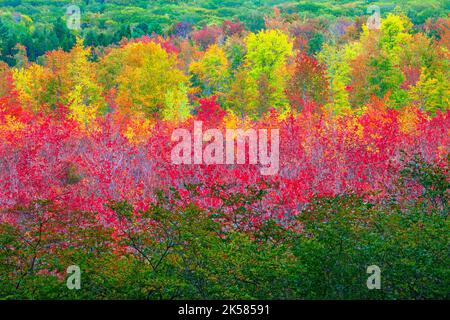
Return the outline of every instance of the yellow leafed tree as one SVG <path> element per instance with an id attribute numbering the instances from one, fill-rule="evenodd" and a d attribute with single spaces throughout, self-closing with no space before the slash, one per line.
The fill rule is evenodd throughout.
<path id="1" fill-rule="evenodd" d="M 47 95 L 46 89 L 51 77 L 49 71 L 43 66 L 33 63 L 26 68 L 14 68 L 12 71 L 15 87 L 19 95 L 19 98 L 24 108 L 31 110 L 35 112 L 42 111 L 48 111 L 49 105 L 49 101 L 46 99 Z"/>
<path id="2" fill-rule="evenodd" d="M 257 81 L 259 97 L 258 106 L 260 113 L 266 111 L 267 108 L 274 107 L 280 109 L 284 108 L 288 105 L 285 93 L 286 82 L 289 76 L 286 66 L 287 59 L 293 55 L 293 45 L 288 36 L 278 30 L 265 30 L 258 33 L 251 33 L 244 39 L 247 46 L 246 63 L 250 70 L 250 75 Z"/>
<path id="3" fill-rule="evenodd" d="M 70 116 L 81 123 L 88 123 L 94 119 L 106 106 L 104 98 L 102 94 L 103 91 L 101 86 L 97 82 L 95 75 L 95 65 L 88 58 L 90 54 L 89 48 L 84 48 L 82 40 L 78 39 L 76 44 L 70 52 L 70 61 L 67 67 L 67 77 L 69 78 L 70 90 L 64 97 L 63 101 L 69 106 Z"/>
<path id="4" fill-rule="evenodd" d="M 228 77 L 228 70 L 229 64 L 225 52 L 218 45 L 214 44 L 209 47 L 204 54 L 198 61 L 194 61 L 190 66 L 190 71 L 198 80 L 206 95 L 223 92 L 225 82 Z"/>
<path id="5" fill-rule="evenodd" d="M 138 42 L 129 44 L 122 48 L 118 48 L 114 49 L 100 61 L 100 65 L 98 71 L 99 79 L 108 90 L 113 87 L 117 88 L 117 94 L 116 101 L 119 106 L 119 108 L 127 112 L 143 112 L 148 115 L 157 114 L 161 116 L 168 100 L 175 104 L 175 100 L 179 101 L 181 108 L 184 101 L 179 95 L 186 95 L 187 79 L 183 72 L 177 66 L 177 60 L 176 55 L 167 52 L 160 45 L 153 42 L 145 43 Z M 173 109 L 175 105 L 170 105 L 169 108 Z M 166 116 L 169 111 L 165 111 Z"/>

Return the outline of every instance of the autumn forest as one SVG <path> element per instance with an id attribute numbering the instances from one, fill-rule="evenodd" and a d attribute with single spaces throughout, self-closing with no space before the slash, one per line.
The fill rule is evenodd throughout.
<path id="1" fill-rule="evenodd" d="M 213 0 L 133 1 L 115 0 L 53 1 L 1 0 L 0 5 L 0 299 L 448 299 L 450 290 L 449 214 L 450 84 L 450 7 L 448 1 L 351 1 Z M 194 133 L 197 124 L 229 138 L 231 132 L 279 133 L 278 140 L 261 140 L 252 148 L 251 138 L 242 140 L 245 154 L 235 162 L 196 162 L 196 146 L 192 147 L 193 160 L 182 164 L 173 162 L 176 129 Z M 261 152 L 253 160 L 252 151 L 263 146 L 268 153 L 277 154 L 275 174 L 264 174 Z M 370 280 L 369 265 L 381 272 L 381 283 Z M 225 153 L 234 159 L 233 148 Z"/>

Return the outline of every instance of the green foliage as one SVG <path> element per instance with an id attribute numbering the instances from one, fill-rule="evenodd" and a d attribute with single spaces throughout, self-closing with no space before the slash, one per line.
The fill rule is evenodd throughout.
<path id="1" fill-rule="evenodd" d="M 245 42 L 247 46 L 246 62 L 250 69 L 249 74 L 257 81 L 258 91 L 262 99 L 258 102 L 260 107 L 264 112 L 273 107 L 282 109 L 287 103 L 284 91 L 286 80 L 285 62 L 292 54 L 293 45 L 287 35 L 278 30 L 266 30 L 256 34 L 251 33 L 246 37 Z"/>
<path id="2" fill-rule="evenodd" d="M 316 198 L 296 217 L 289 218 L 282 223 L 275 219 L 265 219 L 256 227 L 251 224 L 252 218 L 262 213 L 249 211 L 248 207 L 264 199 L 265 191 L 257 187 L 249 189 L 246 195 L 239 193 L 223 195 L 224 207 L 212 212 L 205 211 L 192 204 L 176 205 L 182 198 L 176 190 L 157 191 L 155 203 L 145 211 L 137 213 L 127 201 L 109 203 L 121 226 L 118 232 L 95 223 L 95 217 L 87 214 L 73 213 L 60 217 L 66 229 L 64 236 L 55 232 L 42 233 L 44 225 L 50 223 L 48 213 L 61 214 L 51 202 L 37 202 L 30 207 L 21 209 L 27 215 L 23 231 L 1 223 L 0 243 L 1 273 L 0 296 L 6 299 L 259 299 L 413 299 L 449 298 L 449 224 L 447 215 L 443 215 L 439 207 L 426 205 L 420 201 L 412 202 L 407 206 L 374 204 L 352 195 Z M 441 172 L 422 165 L 412 174 L 421 176 L 423 184 L 437 186 L 432 189 L 442 195 L 444 188 Z M 73 263 L 81 267 L 82 273 L 81 290 L 67 290 L 65 283 L 65 268 Z M 381 290 L 369 290 L 366 285 L 367 277 L 366 268 L 375 264 L 381 268 Z M 194 197 L 202 186 L 189 185 L 185 187 Z M 227 188 L 217 185 L 212 192 L 219 196 Z M 91 222 L 83 227 L 75 222 L 82 218 Z M 111 233 L 120 246 L 114 250 Z M 300 233 L 284 225 L 298 225 Z M 68 240 L 70 246 L 62 246 Z M 49 269 L 55 273 L 42 272 Z"/>
<path id="3" fill-rule="evenodd" d="M 119 42 L 123 37 L 134 38 L 147 34 L 169 34 L 174 22 L 187 21 L 198 26 L 211 25 L 238 18 L 245 24 L 248 30 L 255 32 L 264 28 L 264 17 L 271 13 L 274 5 L 278 5 L 282 12 L 287 14 L 298 13 L 305 17 L 328 17 L 339 16 L 352 17 L 365 15 L 367 2 L 353 2 L 351 7 L 347 1 L 332 2 L 327 0 L 318 2 L 304 1 L 262 1 L 258 0 L 240 1 L 193 0 L 177 1 L 153 0 L 155 1 L 138 0 L 131 3 L 120 0 L 71 1 L 80 7 L 82 30 L 74 32 L 66 27 L 65 5 L 70 3 L 52 2 L 41 0 L 23 0 L 19 1 L 1 0 L 2 13 L 0 27 L 0 39 L 1 59 L 10 64 L 14 63 L 11 57 L 16 42 L 26 46 L 30 60 L 33 61 L 48 51 L 61 48 L 68 52 L 75 43 L 75 34 L 84 37 L 86 45 L 105 46 Z M 431 17 L 447 16 L 448 9 L 443 1 L 435 0 L 425 3 L 418 1 L 407 1 L 400 3 L 388 0 L 376 2 L 383 11 L 390 11 L 397 6 L 411 18 L 414 24 L 421 24 Z M 321 32 L 313 37 L 311 52 L 318 52 L 325 37 Z M 19 20 L 15 21 L 14 13 L 19 13 Z"/>
<path id="4" fill-rule="evenodd" d="M 419 157 L 417 156 L 409 162 L 401 172 L 403 179 L 403 183 L 407 184 L 412 181 L 420 184 L 423 189 L 421 196 L 421 198 L 430 203 L 434 208 L 439 209 L 443 214 L 447 215 L 450 210 L 448 201 L 450 185 L 448 177 L 449 173 L 448 163 L 449 157 L 447 157 L 447 163 L 441 164 L 431 164 L 424 161 Z"/>
<path id="5" fill-rule="evenodd" d="M 410 299 L 443 298 L 447 297 L 450 285 L 448 281 L 449 273 L 447 266 L 449 262 L 448 247 L 449 226 L 448 219 L 442 217 L 435 209 L 424 212 L 422 206 L 416 204 L 405 210 L 395 206 L 383 209 L 352 196 L 343 196 L 331 199 L 317 199 L 299 219 L 304 225 L 305 229 L 295 246 L 295 254 L 301 263 L 296 269 L 301 295 L 314 299 Z M 381 270 L 381 290 L 368 290 L 366 286 L 366 268 L 371 265 L 378 265 Z"/>
<path id="6" fill-rule="evenodd" d="M 403 107 L 415 104 L 432 113 L 449 108 L 448 48 L 443 32 L 440 40 L 416 31 L 426 18 L 446 15 L 448 10 L 438 0 L 428 9 L 420 1 L 406 1 L 392 14 L 383 14 L 381 30 L 370 30 L 357 19 L 337 20 L 334 16 L 350 18 L 365 15 L 367 2 L 298 1 L 220 0 L 155 1 L 80 1 L 83 27 L 81 31 L 68 30 L 60 3 L 40 0 L 0 1 L 0 59 L 15 67 L 9 69 L 1 62 L 1 92 L 16 97 L 26 111 L 49 112 L 61 103 L 66 105 L 71 118 L 88 125 L 106 111 L 107 101 L 121 110 L 123 117 L 134 115 L 143 132 L 155 116 L 175 123 L 188 119 L 195 96 L 217 95 L 231 123 L 236 115 L 251 121 L 274 107 L 281 111 L 290 106 L 286 95 L 300 106 L 310 99 L 335 115 L 363 109 L 375 95 L 390 107 Z M 0 218 L 0 299 L 418 299 L 449 299 L 449 186 L 448 163 L 431 164 L 416 157 L 404 166 L 396 189 L 383 200 L 369 201 L 370 197 L 347 195 L 314 198 L 293 216 L 273 218 L 266 200 L 264 187 L 249 187 L 240 192 L 231 192 L 227 186 L 185 185 L 182 194 L 174 189 L 157 191 L 147 210 L 137 210 L 126 200 L 110 202 L 106 212 L 75 212 L 62 204 L 44 200 L 35 201 L 25 207 L 3 207 Z M 197 43 L 188 32 L 177 32 L 178 21 L 191 31 L 237 17 L 247 28 L 231 35 L 224 33 L 207 46 Z M 83 173 L 76 165 L 61 167 L 61 182 L 66 187 L 84 184 Z M 69 290 L 66 286 L 66 267 L 77 264 L 82 271 L 82 290 Z M 216 209 L 202 209 L 194 202 L 204 187 L 224 204 Z M 381 290 L 369 290 L 366 284 L 370 264 L 381 267 Z M 144 37 L 140 41 L 120 40 L 154 33 L 174 36 L 169 39 Z M 270 27 L 267 19 L 276 4 L 280 12 L 271 22 L 276 28 Z M 334 38 L 330 27 L 341 27 L 342 35 Z M 394 1 L 377 1 L 388 12 Z M 301 53 L 304 59 L 293 60 L 294 53 Z M 14 12 L 20 12 L 20 21 L 16 21 Z M 12 215 L 16 220 L 14 224 L 8 222 Z M 126 134 L 133 139 L 134 130 Z"/>

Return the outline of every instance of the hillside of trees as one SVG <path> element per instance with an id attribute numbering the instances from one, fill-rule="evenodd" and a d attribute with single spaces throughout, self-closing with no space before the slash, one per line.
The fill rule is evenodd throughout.
<path id="1" fill-rule="evenodd" d="M 128 1 L 123 0 L 83 1 L 1 0 L 0 13 L 0 299 L 448 299 L 450 290 L 449 255 L 450 64 L 450 22 L 448 1 L 271 1 L 254 0 Z M 220 133 L 230 129 L 279 131 L 279 167 L 275 175 L 261 175 L 262 163 L 219 164 L 175 164 L 171 159 L 174 130 L 182 128 L 191 133 L 198 122 Z M 370 291 L 367 286 L 367 266 L 377 265 L 382 273 L 382 288 Z M 66 285 L 68 267 L 75 265 L 82 271 L 80 290 L 70 290 Z M 80 8 L 79 29 L 68 20 L 76 17 L 72 4 Z"/>
<path id="2" fill-rule="evenodd" d="M 322 18 L 322 32 L 340 20 L 352 21 L 356 17 L 368 17 L 367 8 L 371 5 L 378 5 L 382 16 L 400 10 L 407 15 L 418 29 L 425 24 L 427 20 L 446 16 L 450 9 L 450 4 L 445 0 L 419 1 L 330 1 L 326 0 L 314 1 L 252 0 L 247 1 L 191 0 L 139 0 L 135 1 L 117 0 L 54 1 L 34 0 L 0 0 L 0 39 L 1 60 L 14 64 L 15 46 L 18 43 L 28 47 L 27 55 L 33 61 L 46 52 L 60 48 L 68 50 L 75 45 L 75 35 L 66 27 L 67 9 L 70 5 L 79 6 L 81 15 L 81 28 L 77 34 L 85 38 L 85 45 L 102 46 L 116 44 L 123 38 L 137 38 L 147 34 L 172 35 L 186 35 L 192 30 L 197 30 L 209 25 L 221 25 L 224 21 L 237 19 L 243 23 L 248 31 L 258 31 L 265 28 L 265 17 L 271 14 L 274 6 L 278 7 L 284 19 L 289 21 Z M 316 35 L 319 46 L 323 32 Z M 177 26 L 178 22 L 183 22 L 182 26 Z"/>

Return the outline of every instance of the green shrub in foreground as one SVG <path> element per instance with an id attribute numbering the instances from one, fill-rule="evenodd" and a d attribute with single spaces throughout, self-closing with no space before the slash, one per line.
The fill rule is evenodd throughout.
<path id="1" fill-rule="evenodd" d="M 176 207 L 171 200 L 174 194 L 160 194 L 160 200 L 138 218 L 126 202 L 111 203 L 111 207 L 123 223 L 122 233 L 116 240 L 124 250 L 118 251 L 111 238 L 113 230 L 98 225 L 93 217 L 83 213 L 58 214 L 58 221 L 67 229 L 63 234 L 35 227 L 49 221 L 41 221 L 38 206 L 29 211 L 20 229 L 6 224 L 1 225 L 0 240 L 0 296 L 4 299 L 432 299 L 444 299 L 449 297 L 449 225 L 447 215 L 427 202 L 417 200 L 405 206 L 397 204 L 373 204 L 354 196 L 314 199 L 300 215 L 282 223 L 290 225 L 300 223 L 301 233 L 281 226 L 278 220 L 266 220 L 258 229 L 231 224 L 224 230 L 223 212 L 210 213 L 193 205 Z M 232 215 L 241 220 L 252 213 L 244 209 L 246 205 L 264 197 L 264 193 L 256 193 L 251 198 L 231 197 L 229 205 L 234 208 Z M 82 271 L 80 291 L 66 288 L 65 271 L 68 265 L 78 265 Z M 369 265 L 377 265 L 381 270 L 381 290 L 369 290 L 365 284 L 369 275 L 366 271 Z M 77 225 L 81 218 L 90 220 L 90 224 Z M 52 210 L 51 204 L 43 202 L 40 206 L 47 206 L 46 211 Z"/>

